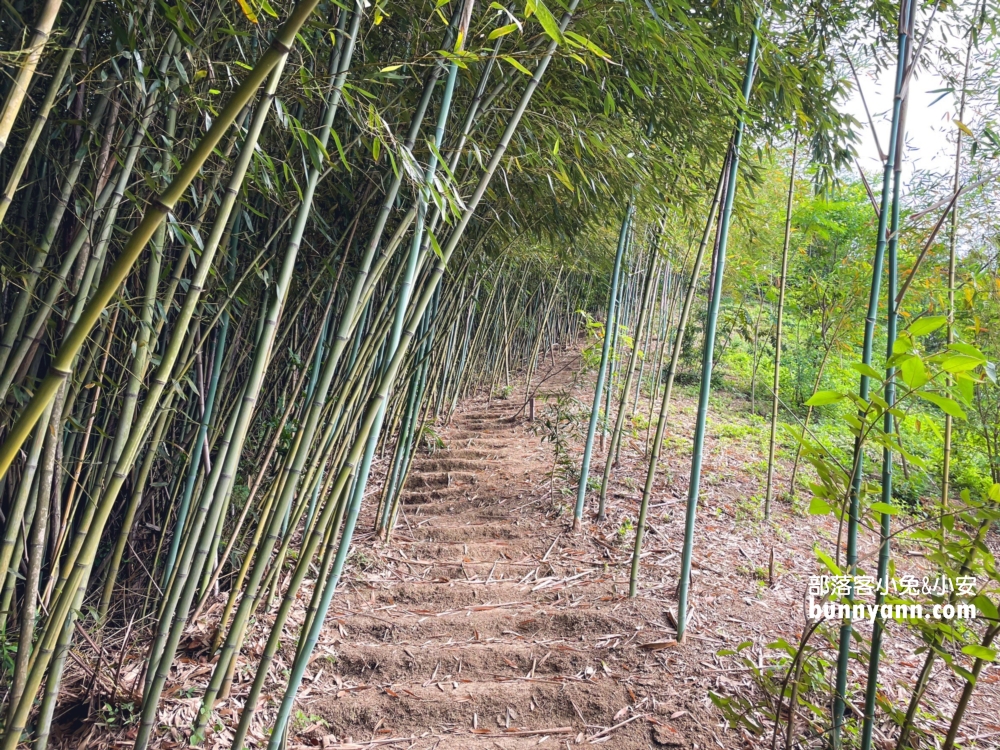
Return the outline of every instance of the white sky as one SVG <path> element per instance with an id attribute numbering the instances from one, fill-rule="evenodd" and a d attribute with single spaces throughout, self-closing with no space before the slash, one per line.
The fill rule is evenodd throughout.
<path id="1" fill-rule="evenodd" d="M 910 98 L 905 126 L 907 148 L 903 167 L 904 189 L 916 169 L 949 173 L 953 170 L 954 150 L 953 134 L 956 128 L 952 120 L 956 106 L 954 96 L 949 93 L 932 105 L 942 94 L 929 92 L 947 87 L 945 83 L 930 71 L 924 69 L 915 74 L 910 83 Z M 888 147 L 895 64 L 881 71 L 876 80 L 875 74 L 859 71 L 860 83 L 878 134 L 879 143 L 884 152 Z M 855 90 L 843 109 L 862 123 L 861 140 L 856 147 L 859 156 L 858 160 L 865 172 L 880 171 L 882 166 L 860 95 Z"/>

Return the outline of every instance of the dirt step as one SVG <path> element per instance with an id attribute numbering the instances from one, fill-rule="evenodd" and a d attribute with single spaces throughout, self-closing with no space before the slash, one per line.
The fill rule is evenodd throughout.
<path id="1" fill-rule="evenodd" d="M 480 418 L 464 418 L 456 423 L 456 427 L 467 429 L 496 429 L 509 430 L 521 428 L 521 420 L 512 417 L 496 415 L 495 416 Z"/>
<path id="2" fill-rule="evenodd" d="M 497 407 L 474 412 L 456 413 L 455 419 L 469 420 L 470 419 L 509 419 L 513 417 L 517 414 L 518 408 L 506 408 Z"/>
<path id="3" fill-rule="evenodd" d="M 586 732 L 586 726 L 611 726 L 616 712 L 631 701 L 626 690 L 609 679 L 597 677 L 590 681 L 557 683 L 538 681 L 451 682 L 439 686 L 395 688 L 372 688 L 336 696 L 319 696 L 308 702 L 309 713 L 319 715 L 329 723 L 331 731 L 342 737 L 351 736 L 357 741 L 367 739 L 377 725 L 382 737 L 419 736 L 424 733 L 444 735 L 439 748 L 496 748 L 493 738 L 474 734 L 472 729 L 493 730 L 505 741 L 514 740 L 519 744 L 506 744 L 499 747 L 529 747 L 537 745 L 541 735 L 524 738 L 502 737 L 501 730 L 509 727 L 524 730 L 571 727 L 573 732 L 557 736 L 572 742 L 578 732 Z M 631 745 L 607 743 L 609 747 L 644 747 L 649 728 L 637 720 L 633 731 L 630 726 L 616 732 L 614 739 L 620 743 L 627 734 L 635 734 Z M 432 741 L 424 747 L 436 746 Z"/>
<path id="4" fill-rule="evenodd" d="M 338 646 L 335 653 L 336 663 L 334 667 L 340 676 L 349 682 L 363 684 L 422 684 L 426 682 L 470 679 L 487 680 L 502 677 L 586 676 L 587 667 L 591 667 L 595 672 L 602 669 L 602 661 L 611 666 L 618 657 L 607 649 L 579 648 L 560 644 L 552 648 L 520 643 L 488 643 L 453 646 L 426 645 L 419 648 L 412 648 L 383 643 L 345 643 Z M 615 673 L 620 669 L 610 667 Z"/>
<path id="5" fill-rule="evenodd" d="M 406 556 L 426 561 L 430 564 L 446 560 L 469 558 L 474 560 L 489 561 L 496 560 L 516 562 L 531 562 L 537 559 L 531 552 L 538 546 L 533 540 L 525 543 L 500 540 L 494 541 L 482 541 L 466 543 L 456 542 L 439 543 L 432 541 L 423 540 L 416 543 L 409 543 L 418 545 L 412 552 L 406 547 Z M 535 562 L 536 565 L 545 565 Z"/>
<path id="6" fill-rule="evenodd" d="M 457 522 L 483 523 L 491 515 L 481 513 L 482 507 L 478 499 L 457 497 L 450 500 L 446 509 L 441 508 L 441 501 L 433 501 L 421 505 L 419 500 L 412 507 L 408 528 L 405 521 L 401 523 L 400 530 L 405 534 L 416 527 L 414 523 L 421 524 L 429 519 L 434 523 L 446 521 L 451 524 Z"/>
<path id="7" fill-rule="evenodd" d="M 495 539 L 506 540 L 527 538 L 532 536 L 533 530 L 529 525 L 520 526 L 515 524 L 493 525 L 485 523 L 446 526 L 440 525 L 427 525 L 407 530 L 407 535 L 417 540 L 429 540 L 441 542 L 465 542 L 480 541 L 486 539 Z"/>
<path id="8" fill-rule="evenodd" d="M 468 449 L 491 450 L 502 458 L 504 453 L 513 446 L 523 443 L 523 439 L 515 437 L 507 438 L 501 438 L 494 435 L 483 437 L 481 433 L 475 433 L 456 436 L 451 434 L 446 440 L 452 453 Z"/>
<path id="9" fill-rule="evenodd" d="M 477 503 L 475 507 L 477 512 L 477 516 L 484 520 L 509 519 L 513 516 L 518 515 L 510 507 L 498 505 L 488 501 L 488 504 Z"/>
<path id="10" fill-rule="evenodd" d="M 458 448 L 456 449 L 446 449 L 437 451 L 431 454 L 426 454 L 422 457 L 431 458 L 446 457 L 451 458 L 468 459 L 499 460 L 502 456 L 495 451 L 488 451 L 473 449 L 466 449 Z"/>
<path id="11" fill-rule="evenodd" d="M 338 609 L 335 613 L 337 617 L 343 617 L 349 622 L 352 616 L 368 612 L 381 617 L 383 612 L 390 612 L 386 617 L 392 617 L 392 609 L 382 609 L 394 606 L 400 609 L 424 609 L 441 612 L 462 607 L 488 606 L 510 602 L 537 601 L 548 600 L 544 596 L 528 597 L 531 586 L 520 585 L 515 582 L 494 582 L 488 586 L 465 584 L 461 582 L 447 583 L 424 583 L 400 583 L 385 589 L 361 588 L 345 591 L 341 597 L 342 605 L 348 612 Z"/>
<path id="12" fill-rule="evenodd" d="M 475 472 L 484 469 L 487 463 L 483 459 L 478 460 L 457 458 L 447 455 L 434 458 L 419 458 L 414 461 L 412 473 L 468 471 Z"/>
<path id="13" fill-rule="evenodd" d="M 539 566 L 535 563 L 513 563 L 502 558 L 490 561 L 458 558 L 450 560 L 439 560 L 432 564 L 412 563 L 410 569 L 411 573 L 419 573 L 425 577 L 433 579 L 444 578 L 451 580 L 465 578 L 472 580 L 519 580 Z"/>
<path id="14" fill-rule="evenodd" d="M 496 438 L 497 437 L 502 437 L 516 429 L 514 425 L 503 426 L 499 425 L 492 425 L 474 429 L 464 428 L 459 428 L 447 434 L 444 438 L 446 445 L 449 445 L 449 441 L 455 441 Z M 511 438 L 511 443 L 523 441 L 523 437 L 519 437 L 519 439 Z"/>
<path id="15" fill-rule="evenodd" d="M 463 498 L 467 488 L 458 486 L 431 489 L 415 490 L 404 490 L 401 494 L 401 499 L 404 504 L 411 504 L 415 505 L 419 504 Z"/>
<path id="16" fill-rule="evenodd" d="M 533 605 L 529 603 L 512 602 L 502 607 L 481 609 L 485 604 L 453 609 L 432 609 L 423 607 L 383 609 L 371 614 L 359 612 L 342 621 L 349 640 L 383 641 L 397 645 L 420 646 L 431 639 L 441 643 L 464 644 L 493 638 L 543 644 L 570 641 L 578 644 L 593 643 L 598 636 L 634 632 L 627 623 L 602 611 L 593 609 L 565 610 Z"/>
<path id="17" fill-rule="evenodd" d="M 411 474 L 406 484 L 407 489 L 418 487 L 449 487 L 458 484 L 470 485 L 477 483 L 477 475 L 472 472 L 447 471 L 445 472 L 440 472 L 416 474 Z"/>

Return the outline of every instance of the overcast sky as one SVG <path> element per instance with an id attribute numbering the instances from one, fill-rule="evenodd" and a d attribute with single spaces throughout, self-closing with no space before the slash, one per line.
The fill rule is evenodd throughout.
<path id="1" fill-rule="evenodd" d="M 928 70 L 922 70 L 910 83 L 910 98 L 906 123 L 906 138 L 907 150 L 903 169 L 904 187 L 915 170 L 932 170 L 948 174 L 953 170 L 954 150 L 953 134 L 956 128 L 952 119 L 956 104 L 953 96 L 948 94 L 942 98 L 940 93 L 930 93 L 947 85 L 942 80 Z M 888 147 L 895 66 L 883 70 L 878 76 L 859 71 L 860 83 L 878 133 L 878 140 L 884 152 Z M 871 129 L 868 125 L 861 97 L 856 90 L 846 104 L 845 109 L 862 123 L 861 141 L 857 146 L 860 165 L 867 171 L 879 171 L 882 167 Z"/>

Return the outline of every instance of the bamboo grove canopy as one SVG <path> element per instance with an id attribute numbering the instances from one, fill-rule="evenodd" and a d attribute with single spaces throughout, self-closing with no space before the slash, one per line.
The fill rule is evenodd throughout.
<path id="1" fill-rule="evenodd" d="M 710 199 L 738 117 L 747 123 L 746 152 L 800 133 L 822 188 L 849 159 L 855 121 L 837 114 L 835 103 L 847 90 L 834 50 L 894 35 L 895 9 L 882 3 L 696 2 L 647 0 L 502 3 L 280 0 L 13 0 L 0 8 L 4 77 L 0 85 L 0 320 L 0 507 L 2 513 L 0 628 L 17 645 L 2 746 L 10 750 L 24 737 L 44 749 L 77 619 L 95 629 L 127 626 L 148 641 L 138 749 L 154 730 L 158 703 L 186 625 L 220 585 L 229 602 L 216 621 L 219 654 L 197 723 L 203 733 L 216 698 L 228 694 L 236 658 L 258 605 L 278 609 L 233 745 L 240 748 L 293 599 L 313 564 L 321 569 L 272 744 L 277 742 L 343 567 L 377 447 L 390 444 L 394 459 L 379 501 L 380 531 L 391 532 L 398 495 L 421 425 L 496 374 L 477 354 L 503 343 L 506 367 L 533 363 L 542 342 L 573 340 L 582 310 L 596 312 L 606 300 L 616 226 L 629 202 L 642 216 L 685 215 Z M 761 19 L 759 69 L 748 105 L 740 85 L 756 18 Z M 507 299 L 522 299 L 532 312 L 518 328 L 496 317 Z"/>

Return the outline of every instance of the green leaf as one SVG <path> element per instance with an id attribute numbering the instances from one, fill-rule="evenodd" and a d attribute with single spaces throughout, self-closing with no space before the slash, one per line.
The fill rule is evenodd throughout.
<path id="1" fill-rule="evenodd" d="M 863 375 L 879 380 L 883 380 L 883 375 L 867 364 L 863 363 L 854 363 L 850 366 Z"/>
<path id="2" fill-rule="evenodd" d="M 427 229 L 428 234 L 433 251 L 442 262 L 444 261 L 443 251 L 434 233 Z"/>
<path id="3" fill-rule="evenodd" d="M 982 594 L 979 594 L 970 601 L 976 607 L 977 611 L 982 613 L 988 618 L 992 620 L 1000 619 L 1000 612 L 995 604 L 989 598 Z"/>
<path id="4" fill-rule="evenodd" d="M 518 24 L 512 23 L 493 30 L 488 36 L 488 40 L 494 40 L 518 30 Z"/>
<path id="5" fill-rule="evenodd" d="M 910 352 L 913 348 L 913 342 L 912 337 L 908 335 L 905 332 L 897 338 L 893 344 L 892 349 L 893 354 L 904 354 Z"/>
<path id="6" fill-rule="evenodd" d="M 804 403 L 808 406 L 817 406 L 829 404 L 842 400 L 846 396 L 836 391 L 826 390 L 818 391 Z"/>
<path id="7" fill-rule="evenodd" d="M 587 38 L 575 32 L 568 31 L 564 34 L 571 42 L 575 42 L 594 54 L 606 60 L 611 60 L 610 55 Z"/>
<path id="8" fill-rule="evenodd" d="M 348 172 L 350 172 L 351 168 L 346 157 L 342 144 L 336 131 L 331 130 L 330 134 L 334 141 L 341 160 Z"/>
<path id="9" fill-rule="evenodd" d="M 534 5 L 534 13 L 548 36 L 560 44 L 565 43 L 565 39 L 559 28 L 559 24 L 554 17 L 541 0 L 529 0 L 529 5 Z"/>
<path id="10" fill-rule="evenodd" d="M 833 575 L 840 575 L 841 572 L 835 561 L 826 553 L 817 547 L 814 551 L 818 558 Z"/>
<path id="11" fill-rule="evenodd" d="M 899 513 L 900 509 L 887 503 L 881 502 L 875 502 L 870 507 L 870 509 L 881 514 L 890 515 L 895 515 Z"/>
<path id="12" fill-rule="evenodd" d="M 979 645 L 969 645 L 962 648 L 962 652 L 967 655 L 986 661 L 994 662 L 996 659 L 997 654 L 995 649 L 990 648 Z"/>
<path id="13" fill-rule="evenodd" d="M 942 368 L 947 372 L 952 373 L 964 372 L 974 369 L 982 364 L 984 361 L 964 354 L 958 354 L 944 359 L 941 364 Z"/>
<path id="14" fill-rule="evenodd" d="M 808 513 L 814 515 L 825 515 L 831 512 L 831 506 L 824 500 L 813 495 L 808 509 Z"/>
<path id="15" fill-rule="evenodd" d="M 949 398 L 933 393 L 921 391 L 916 391 L 914 395 L 937 406 L 943 411 L 951 416 L 962 420 L 966 419 L 966 414 L 955 401 Z"/>
<path id="16" fill-rule="evenodd" d="M 508 55 L 504 55 L 500 57 L 510 65 L 524 74 L 530 77 L 534 74 L 514 58 Z"/>
<path id="17" fill-rule="evenodd" d="M 955 385 L 958 396 L 967 404 L 971 404 L 975 394 L 975 385 L 977 381 L 966 374 L 960 372 L 955 379 Z"/>
<path id="18" fill-rule="evenodd" d="M 900 358 L 897 364 L 900 376 L 905 385 L 912 390 L 916 390 L 928 382 L 929 379 L 926 368 L 920 357 L 913 355 L 908 355 Z"/>
<path id="19" fill-rule="evenodd" d="M 955 342 L 948 345 L 948 349 L 977 359 L 981 362 L 986 362 L 987 360 L 986 356 L 977 348 L 971 345 L 960 342 Z"/>
<path id="20" fill-rule="evenodd" d="M 936 331 L 947 323 L 947 316 L 924 316 L 914 321 L 907 329 L 912 336 L 922 336 Z"/>

